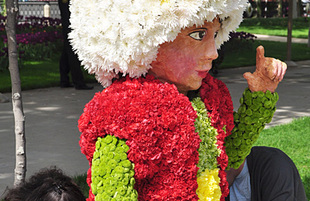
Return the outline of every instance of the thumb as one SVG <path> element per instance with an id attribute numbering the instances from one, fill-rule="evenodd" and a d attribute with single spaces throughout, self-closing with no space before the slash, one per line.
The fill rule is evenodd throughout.
<path id="1" fill-rule="evenodd" d="M 255 84 L 256 80 L 255 82 L 255 77 L 252 73 L 248 72 L 247 72 L 243 74 L 243 77 L 247 80 L 248 88 L 252 91 L 256 91 L 255 88 Z"/>
<path id="2" fill-rule="evenodd" d="M 254 79 L 254 75 L 252 73 L 248 72 L 247 72 L 243 74 L 243 76 L 248 82 Z"/>

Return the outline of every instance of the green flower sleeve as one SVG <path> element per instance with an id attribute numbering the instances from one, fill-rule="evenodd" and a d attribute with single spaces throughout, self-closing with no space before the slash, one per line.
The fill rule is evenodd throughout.
<path id="1" fill-rule="evenodd" d="M 103 138 L 98 137 L 96 144 L 96 149 L 93 155 L 92 165 L 91 169 L 92 173 L 91 179 L 92 179 L 91 187 L 96 201 L 105 200 L 129 200 L 133 201 L 138 199 L 138 195 L 134 187 L 135 182 L 134 175 L 134 164 L 130 162 L 127 158 L 127 152 L 129 149 L 124 140 L 119 139 L 114 136 L 108 135 Z"/>
<path id="2" fill-rule="evenodd" d="M 270 123 L 272 119 L 274 113 L 276 109 L 276 104 L 279 98 L 277 93 L 272 93 L 268 90 L 266 93 L 262 92 L 251 92 L 248 88 L 244 91 L 243 96 L 240 100 L 240 106 L 237 112 L 234 112 L 234 122 L 235 126 L 233 130 L 232 129 L 232 134 L 225 139 L 226 150 L 229 158 L 228 169 L 233 168 L 237 169 L 243 162 L 246 157 L 250 152 L 253 145 L 258 138 L 260 133 L 264 128 L 266 123 Z"/>

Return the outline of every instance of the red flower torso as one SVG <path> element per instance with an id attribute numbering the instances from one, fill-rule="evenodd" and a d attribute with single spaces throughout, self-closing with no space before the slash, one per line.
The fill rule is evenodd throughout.
<path id="1" fill-rule="evenodd" d="M 91 165 L 97 139 L 106 135 L 113 135 L 122 139 L 127 139 L 126 143 L 129 147 L 128 159 L 135 164 L 135 171 L 136 189 L 140 200 L 199 200 L 196 194 L 197 184 L 197 165 L 199 158 L 198 151 L 200 140 L 194 125 L 196 113 L 187 97 L 179 93 L 174 85 L 161 83 L 150 75 L 145 78 L 133 79 L 125 78 L 116 81 L 108 88 L 96 94 L 92 100 L 86 105 L 84 111 L 79 120 L 79 128 L 82 133 L 80 143 L 82 153 L 85 154 Z M 221 185 L 224 196 L 228 190 L 224 169 L 227 165 L 227 156 L 223 145 L 224 139 L 230 132 L 233 127 L 232 110 L 232 104 L 228 90 L 223 84 L 215 81 L 211 76 L 207 78 L 212 82 L 204 82 L 200 93 L 212 120 L 212 124 L 218 131 L 218 146 L 222 151 L 218 161 L 220 167 Z M 87 183 L 91 184 L 91 173 L 89 169 Z M 93 195 L 90 189 L 89 201 L 94 199 Z M 222 129 L 226 124 L 226 132 Z"/>

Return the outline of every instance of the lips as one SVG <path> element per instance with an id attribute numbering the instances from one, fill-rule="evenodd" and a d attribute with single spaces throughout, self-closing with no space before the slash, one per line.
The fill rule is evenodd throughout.
<path id="1" fill-rule="evenodd" d="M 197 71 L 199 76 L 203 78 L 205 78 L 207 75 L 208 71 Z"/>
<path id="2" fill-rule="evenodd" d="M 197 71 L 199 76 L 203 78 L 204 78 L 208 75 L 207 74 L 212 67 L 212 63 L 208 62 L 204 60 L 201 60 L 199 64 L 201 65 L 196 66 L 199 68 L 196 68 L 196 72 Z"/>

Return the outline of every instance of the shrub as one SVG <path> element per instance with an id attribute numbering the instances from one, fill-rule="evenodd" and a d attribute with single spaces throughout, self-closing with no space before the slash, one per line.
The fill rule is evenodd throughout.
<path id="1" fill-rule="evenodd" d="M 218 50 L 218 58 L 212 62 L 213 67 L 212 68 L 212 72 L 215 74 L 217 74 L 217 69 L 223 61 L 224 60 L 225 52 L 231 52 L 229 51 L 238 52 L 243 49 L 247 49 L 251 50 L 253 47 L 253 43 L 255 38 L 258 38 L 254 35 L 249 33 L 243 32 L 231 32 L 229 36 L 230 36 L 230 39 L 222 45 L 220 50 Z"/>
<path id="2" fill-rule="evenodd" d="M 20 15 L 18 18 L 18 23 L 16 29 L 16 39 L 18 47 L 19 59 L 26 58 L 29 60 L 37 61 L 39 60 L 51 58 L 57 52 L 61 49 L 62 43 L 61 23 L 60 19 L 47 18 L 43 17 L 37 17 L 33 16 L 24 18 Z M 0 57 L 1 55 L 0 64 L 0 70 L 4 70 L 8 66 L 7 37 L 5 32 L 5 28 L 6 16 L 0 16 Z"/>

